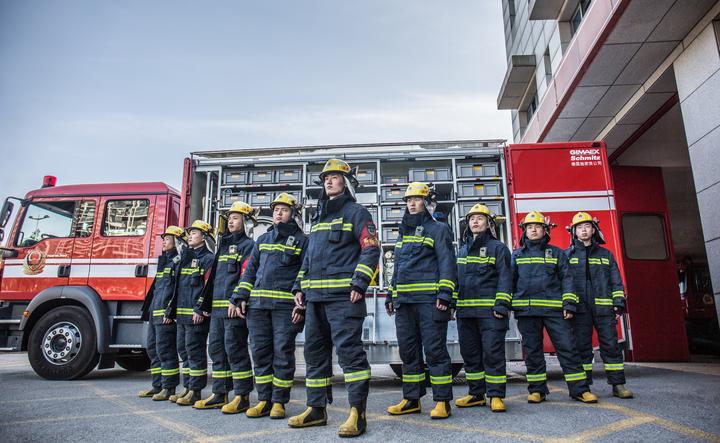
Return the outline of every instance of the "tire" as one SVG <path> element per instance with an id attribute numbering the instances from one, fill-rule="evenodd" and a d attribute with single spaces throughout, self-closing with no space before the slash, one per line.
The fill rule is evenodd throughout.
<path id="1" fill-rule="evenodd" d="M 116 363 L 121 367 L 129 371 L 138 372 L 142 372 L 147 371 L 150 367 L 151 362 L 145 351 L 143 351 L 136 354 L 129 355 L 125 355 L 116 357 Z"/>
<path id="2" fill-rule="evenodd" d="M 73 306 L 54 308 L 40 318 L 31 331 L 28 343 L 28 353 L 29 361 L 34 371 L 40 376 L 49 380 L 68 380 L 80 378 L 87 374 L 97 366 L 100 356 L 97 350 L 97 341 L 93 319 L 84 308 Z"/>

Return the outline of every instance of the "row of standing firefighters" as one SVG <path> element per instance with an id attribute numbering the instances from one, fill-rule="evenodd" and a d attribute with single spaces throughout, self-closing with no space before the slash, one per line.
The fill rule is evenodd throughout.
<path id="1" fill-rule="evenodd" d="M 289 419 L 288 426 L 300 428 L 327 424 L 326 404 L 332 401 L 332 350 L 334 346 L 344 375 L 350 407 L 349 417 L 339 428 L 340 437 L 360 436 L 366 429 L 366 408 L 371 372 L 362 341 L 362 325 L 367 312 L 363 294 L 375 276 L 381 248 L 370 212 L 354 200 L 355 180 L 350 166 L 340 159 L 328 160 L 321 175 L 323 190 L 309 236 L 299 226 L 299 206 L 293 197 L 283 192 L 271 204 L 274 225 L 255 242 L 247 236 L 245 226 L 254 220 L 254 208 L 237 201 L 227 213 L 227 234 L 221 236 L 216 247 L 210 224 L 199 220 L 186 229 L 170 226 L 163 235 L 163 252 L 143 310 L 149 325 L 147 348 L 151 361 L 152 387 L 139 395 L 204 409 L 219 408 L 226 414 L 245 413 L 249 417 L 284 418 L 295 371 L 295 337 L 305 328 L 304 356 L 306 363 L 307 410 Z M 451 416 L 452 384 L 451 361 L 446 345 L 448 321 L 456 314 L 460 346 L 470 393 L 454 402 L 459 407 L 490 405 L 492 412 L 503 412 L 506 385 L 505 340 L 511 310 L 517 319 L 525 358 L 530 403 L 543 403 L 548 392 L 542 330 L 547 331 L 556 351 L 571 398 L 587 403 L 598 402 L 590 390 L 593 358 L 592 331 L 597 330 L 606 375 L 616 397 L 632 398 L 625 384 L 622 352 L 618 342 L 616 323 L 625 306 L 624 291 L 617 264 L 611 252 L 601 246 L 604 242 L 597 220 L 582 211 L 575 215 L 571 228 L 571 246 L 565 251 L 549 243 L 549 222 L 540 212 L 531 212 L 524 218 L 521 247 L 512 252 L 495 237 L 495 219 L 486 206 L 477 203 L 466 215 L 467 226 L 459 253 L 455 254 L 449 226 L 433 219 L 434 201 L 432 190 L 424 183 L 410 183 L 404 197 L 407 208 L 400 227 L 390 291 L 385 304 L 388 315 L 394 315 L 402 366 L 403 400 L 387 409 L 390 415 L 420 413 L 428 376 L 435 404 L 429 415 L 435 420 Z M 207 352 L 212 360 L 212 394 L 203 400 L 201 392 L 208 382 Z M 258 404 L 250 405 L 249 395 L 254 386 L 257 392 Z M 182 373 L 183 392 L 175 393 Z M 236 396 L 228 402 L 231 389 Z"/>

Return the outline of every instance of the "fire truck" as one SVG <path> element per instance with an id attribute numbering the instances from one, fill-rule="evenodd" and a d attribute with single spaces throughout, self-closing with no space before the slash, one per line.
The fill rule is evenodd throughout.
<path id="1" fill-rule="evenodd" d="M 146 370 L 150 365 L 144 350 L 144 328 L 139 309 L 153 278 L 161 245 L 160 235 L 169 224 L 185 226 L 194 219 L 203 219 L 222 229 L 224 211 L 236 200 L 246 201 L 260 210 L 258 221 L 251 234 L 257 239 L 271 224 L 269 204 L 279 192 L 289 192 L 303 202 L 302 219 L 308 233 L 320 193 L 319 174 L 327 158 L 341 157 L 352 165 L 358 181 L 356 200 L 370 211 L 377 225 L 382 251 L 378 272 L 365 297 L 368 313 L 363 328 L 363 339 L 371 364 L 389 364 L 397 373 L 401 369 L 394 324 L 383 308 L 393 264 L 393 251 L 404 209 L 402 195 L 408 181 L 429 182 L 437 195 L 436 219 L 449 224 L 457 247 L 465 228 L 463 215 L 477 202 L 483 202 L 499 217 L 498 237 L 510 247 L 516 247 L 520 236 L 519 221 L 529 210 L 541 210 L 551 219 L 553 244 L 568 247 L 567 227 L 575 211 L 587 210 L 599 219 L 609 248 L 616 254 L 627 284 L 628 313 L 618 327 L 628 359 L 688 359 L 678 287 L 666 208 L 641 192 L 657 186 L 652 171 L 609 166 L 603 142 L 507 145 L 501 140 L 456 141 L 263 148 L 194 152 L 184 161 L 181 192 L 163 183 L 139 183 L 56 186 L 55 177 L 46 177 L 42 188 L 27 193 L 23 198 L 7 197 L 0 213 L 0 351 L 26 351 L 35 373 L 49 379 L 78 379 L 92 370 L 120 366 L 129 370 Z M 520 337 L 513 320 L 505 341 L 508 359 L 521 359 Z M 462 367 L 455 324 L 451 321 L 447 342 L 456 373 Z M 659 344 L 654 335 L 660 326 L 673 338 Z M 652 239 L 653 248 L 647 251 L 648 234 L 661 235 Z M 299 360 L 304 338 L 301 334 L 297 340 Z M 664 255 L 655 256 L 660 241 Z M 548 341 L 546 351 L 554 351 Z"/>

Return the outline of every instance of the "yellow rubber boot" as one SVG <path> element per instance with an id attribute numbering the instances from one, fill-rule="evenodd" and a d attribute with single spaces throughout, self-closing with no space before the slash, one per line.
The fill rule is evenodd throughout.
<path id="1" fill-rule="evenodd" d="M 143 390 L 138 393 L 138 397 L 145 398 L 150 398 L 159 393 L 161 389 L 153 387 L 150 389 Z"/>
<path id="2" fill-rule="evenodd" d="M 467 395 L 456 400 L 454 404 L 458 407 L 464 408 L 480 406 L 486 406 L 486 400 L 484 395 L 478 396 L 471 395 Z"/>
<path id="3" fill-rule="evenodd" d="M 350 410 L 350 413 L 347 419 L 340 427 L 338 433 L 339 437 L 356 437 L 362 435 L 366 429 L 366 422 L 365 411 L 352 406 Z"/>
<path id="4" fill-rule="evenodd" d="M 177 403 L 176 402 L 178 399 L 183 397 L 189 393 L 189 389 L 188 388 L 184 388 L 183 392 L 178 394 L 170 395 L 169 399 L 168 400 L 173 403 Z"/>
<path id="5" fill-rule="evenodd" d="M 273 403 L 272 408 L 270 412 L 270 418 L 273 419 L 280 419 L 285 418 L 286 414 L 284 406 L 282 403 Z"/>
<path id="6" fill-rule="evenodd" d="M 154 395 L 153 394 L 152 400 L 155 401 L 167 401 L 171 396 L 175 395 L 175 388 L 167 388 L 162 390 L 158 393 Z"/>
<path id="7" fill-rule="evenodd" d="M 194 405 L 198 401 L 202 400 L 201 395 L 201 391 L 199 390 L 195 391 L 189 390 L 187 395 L 177 399 L 175 403 L 180 406 L 187 406 Z"/>
<path id="8" fill-rule="evenodd" d="M 417 413 L 421 413 L 421 404 L 419 400 L 413 400 L 403 399 L 400 403 L 391 406 L 387 408 L 387 412 L 391 415 L 401 415 Z"/>
<path id="9" fill-rule="evenodd" d="M 633 393 L 622 384 L 616 384 L 618 385 L 613 385 L 613 396 L 623 399 L 630 399 L 634 397 Z"/>
<path id="10" fill-rule="evenodd" d="M 578 396 L 574 397 L 575 400 L 581 401 L 581 402 L 590 404 L 599 402 L 598 401 L 598 397 L 594 394 L 589 391 L 585 391 L 587 392 L 584 392 Z"/>
<path id="11" fill-rule="evenodd" d="M 301 428 L 315 426 L 323 426 L 327 425 L 327 414 L 325 408 L 313 407 L 308 407 L 303 413 L 292 417 L 288 421 L 288 425 L 292 428 Z"/>
<path id="12" fill-rule="evenodd" d="M 217 394 L 213 393 L 207 399 L 199 400 L 194 403 L 193 408 L 198 409 L 219 409 L 228 403 L 228 399 L 227 394 Z"/>
<path id="13" fill-rule="evenodd" d="M 490 399 L 490 403 L 491 411 L 494 412 L 506 412 L 506 407 L 502 398 L 497 397 L 493 397 Z"/>
<path id="14" fill-rule="evenodd" d="M 271 410 L 271 406 L 270 402 L 264 401 L 259 401 L 256 405 L 246 410 L 246 416 L 250 418 L 258 418 L 266 416 L 270 414 Z"/>
<path id="15" fill-rule="evenodd" d="M 546 399 L 546 394 L 538 392 L 533 392 L 528 395 L 527 400 L 528 403 L 537 404 L 545 401 Z"/>
<path id="16" fill-rule="evenodd" d="M 236 395 L 232 401 L 222 406 L 221 411 L 224 414 L 236 414 L 248 411 L 249 405 L 249 395 Z"/>
<path id="17" fill-rule="evenodd" d="M 433 410 L 431 410 L 430 415 L 431 419 L 445 419 L 451 417 L 451 412 L 450 403 L 446 401 L 438 401 L 435 406 Z"/>

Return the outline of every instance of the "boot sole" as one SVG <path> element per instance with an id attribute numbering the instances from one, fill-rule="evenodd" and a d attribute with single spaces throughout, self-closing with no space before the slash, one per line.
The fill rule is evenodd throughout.
<path id="1" fill-rule="evenodd" d="M 486 402 L 480 402 L 476 403 L 471 403 L 463 405 L 458 405 L 460 404 L 455 403 L 455 406 L 459 408 L 468 408 L 482 406 L 486 406 Z"/>
<path id="2" fill-rule="evenodd" d="M 259 415 L 248 415 L 246 414 L 248 418 L 260 418 L 265 417 L 270 415 L 270 414 L 269 410 L 267 413 L 263 413 Z"/>
<path id="3" fill-rule="evenodd" d="M 598 403 L 598 400 L 589 401 L 585 401 L 579 398 L 575 397 L 573 397 L 573 399 L 582 403 L 587 404 L 594 404 Z"/>
<path id="4" fill-rule="evenodd" d="M 614 397 L 622 399 L 631 399 L 635 397 L 633 395 L 627 396 L 622 396 L 615 394 L 613 394 L 613 398 Z"/>
<path id="5" fill-rule="evenodd" d="M 207 406 L 200 406 L 200 407 L 193 405 L 193 408 L 196 409 L 200 410 L 213 409 L 220 409 L 228 403 L 224 403 L 222 404 L 213 405 Z"/>
<path id="6" fill-rule="evenodd" d="M 154 398 L 151 400 L 156 401 L 167 401 L 170 399 L 166 398 L 157 398 L 159 399 Z"/>
<path id="7" fill-rule="evenodd" d="M 447 419 L 451 417 L 451 413 L 450 415 L 443 417 L 431 416 L 430 418 L 434 420 L 442 420 Z"/>
<path id="8" fill-rule="evenodd" d="M 351 433 L 349 432 L 344 432 L 346 433 L 339 432 L 338 435 L 341 438 L 350 438 L 357 437 L 364 434 L 365 433 L 365 429 L 359 430 L 361 431 Z"/>
<path id="9" fill-rule="evenodd" d="M 506 412 L 506 409 L 491 409 L 491 412 L 496 413 L 502 413 Z"/>
<path id="10" fill-rule="evenodd" d="M 303 428 L 317 426 L 326 426 L 327 424 L 327 420 L 317 420 L 315 421 L 306 423 L 298 424 L 287 424 L 292 428 Z"/>
<path id="11" fill-rule="evenodd" d="M 282 419 L 286 418 L 286 416 L 285 414 L 281 415 L 282 416 L 276 415 L 277 416 L 270 415 L 270 419 L 276 420 L 278 419 Z"/>
<path id="12" fill-rule="evenodd" d="M 422 409 L 418 408 L 417 409 L 413 409 L 405 411 L 397 412 L 393 412 L 387 411 L 389 415 L 396 416 L 414 414 L 420 414 Z"/>

